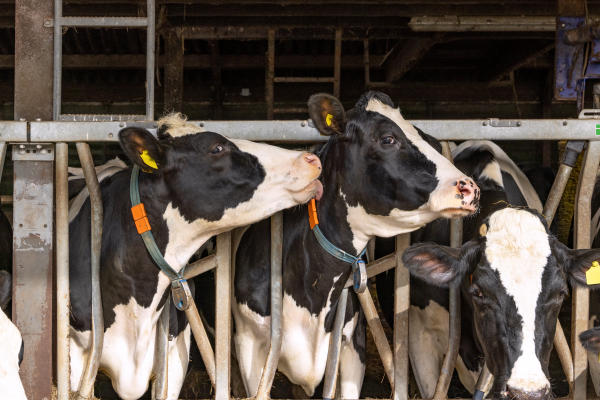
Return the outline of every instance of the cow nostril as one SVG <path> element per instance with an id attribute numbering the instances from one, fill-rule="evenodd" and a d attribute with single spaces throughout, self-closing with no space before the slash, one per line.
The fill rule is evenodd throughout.
<path id="1" fill-rule="evenodd" d="M 320 160 L 316 155 L 310 153 L 306 153 L 304 156 L 304 159 L 307 163 L 316 167 L 319 169 L 321 169 L 321 165 Z"/>

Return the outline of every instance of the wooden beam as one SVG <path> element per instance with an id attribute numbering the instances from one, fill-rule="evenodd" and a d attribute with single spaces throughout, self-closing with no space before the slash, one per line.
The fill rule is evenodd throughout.
<path id="1" fill-rule="evenodd" d="M 213 114 L 213 119 L 217 120 L 222 119 L 223 111 L 223 94 L 221 70 L 221 65 L 218 41 L 214 40 L 209 42 L 209 46 L 211 50 L 210 59 L 211 57 L 212 83 L 211 88 L 213 92 L 213 99 L 214 103 Z"/>
<path id="2" fill-rule="evenodd" d="M 165 47 L 164 82 L 164 106 L 163 108 L 165 112 L 182 111 L 183 95 L 183 83 L 184 61 L 184 40 L 180 31 L 174 30 L 169 30 L 165 36 Z"/>
<path id="3" fill-rule="evenodd" d="M 398 47 L 385 63 L 386 77 L 386 82 L 394 82 L 399 80 L 419 63 L 432 47 L 444 40 L 444 34 L 437 33 L 431 37 L 427 37 L 411 40 L 407 40 L 403 45 Z"/>

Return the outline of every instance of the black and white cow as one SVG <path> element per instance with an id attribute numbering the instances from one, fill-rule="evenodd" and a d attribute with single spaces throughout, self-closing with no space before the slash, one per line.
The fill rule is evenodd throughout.
<path id="1" fill-rule="evenodd" d="M 476 215 L 463 220 L 463 243 L 475 237 L 482 221 L 494 211 L 503 207 L 508 203 L 517 206 L 528 206 L 541 210 L 541 202 L 535 190 L 525 175 L 499 146 L 489 141 L 466 141 L 452 151 L 455 166 L 464 173 L 473 177 L 481 191 L 480 210 Z M 448 289 L 434 286 L 412 276 L 410 290 L 411 305 L 409 311 L 409 355 L 419 391 L 424 399 L 433 397 L 448 344 L 449 300 Z M 459 378 L 468 391 L 473 392 L 483 364 L 481 351 L 473 332 L 472 307 L 467 296 L 461 299 L 462 316 L 461 321 L 462 333 L 456 367 Z M 410 235 L 413 243 L 428 241 L 444 245 L 450 245 L 450 229 L 448 220 L 439 219 Z M 393 309 L 394 275 L 392 270 L 377 276 L 377 287 L 378 299 L 388 324 L 393 325 Z M 376 259 L 394 251 L 394 243 L 378 238 L 375 251 Z"/>
<path id="2" fill-rule="evenodd" d="M 403 118 L 388 96 L 379 92 L 368 92 L 359 99 L 354 108 L 346 114 L 338 99 L 325 94 L 313 95 L 308 102 L 309 114 L 319 131 L 331 138 L 318 152 L 323 164 L 324 195 L 316 205 L 320 227 L 327 239 L 346 252 L 358 255 L 370 239 L 376 236 L 388 237 L 414 230 L 439 217 L 466 216 L 476 211 L 479 198 L 479 190 L 472 180 L 459 171 L 432 146 L 440 146 L 435 139 L 421 132 Z M 301 386 L 310 397 L 323 378 L 335 310 L 343 286 L 350 274 L 350 265 L 335 259 L 320 246 L 309 226 L 306 207 L 299 207 L 283 212 L 283 341 L 278 367 L 292 382 Z M 255 396 L 269 346 L 270 313 L 269 286 L 270 268 L 269 223 L 261 222 L 250 227 L 245 233 L 237 250 L 234 293 L 235 343 L 241 373 L 248 396 Z M 359 398 L 365 369 L 365 328 L 356 297 L 350 296 L 346 316 L 340 366 L 341 398 Z"/>
<path id="3" fill-rule="evenodd" d="M 579 335 L 580 340 L 584 348 L 591 352 L 596 354 L 600 353 L 600 327 L 594 327 L 594 328 L 587 330 L 583 332 Z"/>
<path id="4" fill-rule="evenodd" d="M 178 271 L 208 238 L 221 232 L 258 221 L 282 209 L 303 203 L 323 192 L 319 179 L 321 164 L 315 155 L 242 140 L 230 140 L 216 133 L 205 132 L 176 114 L 159 121 L 159 140 L 142 128 L 125 128 L 119 134 L 120 143 L 129 160 L 152 173 L 140 173 L 139 190 L 158 247 L 172 268 Z M 131 169 L 120 170 L 116 167 L 117 172 L 101 181 L 104 215 L 101 257 L 101 286 L 105 334 L 99 369 L 110 377 L 115 390 L 122 399 L 136 399 L 144 394 L 154 373 L 156 324 L 168 294 L 169 280 L 152 261 L 132 221 L 129 191 Z M 91 335 L 90 222 L 90 204 L 87 198 L 70 223 L 71 334 L 70 338 L 71 390 L 78 390 Z M 179 324 L 171 325 L 173 340 L 169 342 L 168 399 L 177 399 L 187 369 L 190 344 L 190 328 L 179 320 Z"/>
<path id="5" fill-rule="evenodd" d="M 553 399 L 549 380 L 548 365 L 553 343 L 556 322 L 563 299 L 568 295 L 568 280 L 574 285 L 586 285 L 585 273 L 595 259 L 600 258 L 600 250 L 571 250 L 550 234 L 544 218 L 534 209 L 508 207 L 494 212 L 482 222 L 475 237 L 458 249 L 432 243 L 415 244 L 404 252 L 403 261 L 411 273 L 430 284 L 446 288 L 452 285 L 462 285 L 468 296 L 473 308 L 472 315 L 475 335 L 494 378 L 491 394 L 493 398 L 538 399 Z"/>
<path id="6" fill-rule="evenodd" d="M 10 223 L 5 214 L 0 209 L 0 393 L 7 398 L 22 400 L 27 399 L 19 376 L 19 365 L 22 360 L 23 354 L 23 341 L 20 333 L 7 314 L 10 301 L 12 294 L 12 280 L 9 271 L 12 271 L 12 231 Z"/>

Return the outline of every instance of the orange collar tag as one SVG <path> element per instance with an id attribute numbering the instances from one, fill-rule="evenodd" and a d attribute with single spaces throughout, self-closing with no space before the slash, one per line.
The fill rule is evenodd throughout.
<path id="1" fill-rule="evenodd" d="M 139 203 L 131 208 L 133 219 L 137 229 L 138 235 L 143 233 L 151 230 L 151 228 L 145 210 L 143 203 Z"/>
<path id="2" fill-rule="evenodd" d="M 315 226 L 319 224 L 317 214 L 316 206 L 316 202 L 314 198 L 312 199 L 311 199 L 308 205 L 309 222 L 311 230 L 314 229 Z"/>

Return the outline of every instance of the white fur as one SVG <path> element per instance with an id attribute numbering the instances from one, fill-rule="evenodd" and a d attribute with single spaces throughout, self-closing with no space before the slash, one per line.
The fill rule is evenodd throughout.
<path id="1" fill-rule="evenodd" d="M 328 295 L 327 306 L 323 308 L 317 316 L 313 315 L 305 307 L 300 307 L 290 295 L 284 292 L 283 301 L 282 326 L 282 335 L 283 339 L 278 369 L 288 377 L 291 382 L 300 385 L 309 396 L 313 395 L 315 388 L 323 379 L 329 345 L 330 334 L 324 330 L 325 318 L 330 309 L 329 303 L 333 287 Z M 234 314 L 236 330 L 234 337 L 240 365 L 240 370 L 249 396 L 255 396 L 269 346 L 270 330 L 270 317 L 262 317 L 249 309 L 247 305 L 234 302 Z"/>
<path id="2" fill-rule="evenodd" d="M 175 112 L 164 116 L 158 120 L 157 124 L 159 129 L 166 125 L 168 127 L 166 133 L 173 137 L 178 137 L 198 133 L 204 131 L 204 129 L 192 123 L 187 121 L 187 117 L 180 113 Z"/>
<path id="3" fill-rule="evenodd" d="M 519 315 L 522 319 L 522 338 L 521 353 L 514 365 L 507 383 L 509 387 L 526 392 L 532 392 L 551 387 L 535 353 L 535 314 L 537 302 L 542 289 L 542 276 L 551 251 L 548 236 L 544 227 L 541 222 L 535 215 L 523 210 L 507 208 L 496 212 L 491 215 L 487 233 L 485 254 L 492 268 L 498 272 L 503 286 L 507 292 L 514 300 Z"/>
<path id="4" fill-rule="evenodd" d="M 21 335 L 17 328 L 5 314 L 0 309 L 0 397 L 13 400 L 26 400 L 27 398 L 24 391 L 19 374 L 19 353 L 21 349 L 22 341 Z"/>
<path id="5" fill-rule="evenodd" d="M 497 161 L 494 160 L 493 162 L 487 164 L 483 170 L 480 175 L 482 178 L 486 178 L 491 180 L 495 182 L 498 186 L 504 187 L 502 173 L 501 169 Z"/>
<path id="6" fill-rule="evenodd" d="M 340 394 L 340 399 L 359 399 L 365 372 L 365 365 L 360 359 L 359 353 L 354 346 L 353 337 L 354 332 L 357 326 L 358 316 L 356 312 L 352 319 L 345 324 L 343 328 L 343 340 L 340 352 L 339 370 Z"/>

